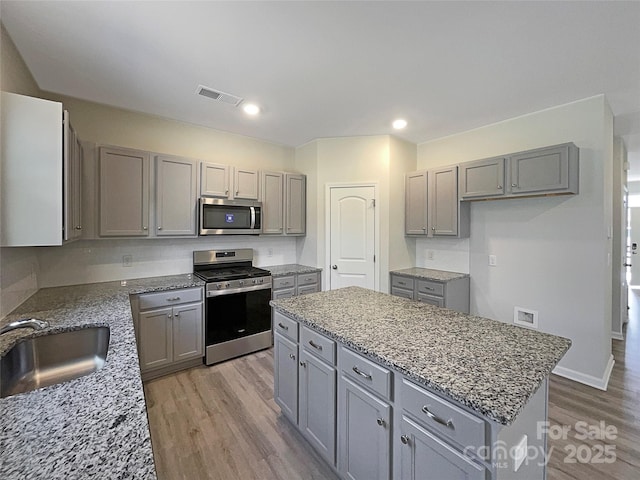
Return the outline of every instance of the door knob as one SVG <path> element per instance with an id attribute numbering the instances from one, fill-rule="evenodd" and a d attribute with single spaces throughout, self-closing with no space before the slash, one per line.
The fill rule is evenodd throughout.
<path id="1" fill-rule="evenodd" d="M 337 268 L 337 265 L 332 265 L 332 269 L 337 270 L 338 266 Z"/>

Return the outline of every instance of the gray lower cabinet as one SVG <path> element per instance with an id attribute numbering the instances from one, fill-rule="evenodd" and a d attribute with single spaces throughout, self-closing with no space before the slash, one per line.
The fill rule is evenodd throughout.
<path id="1" fill-rule="evenodd" d="M 274 336 L 274 400 L 280 407 L 282 413 L 290 419 L 293 423 L 297 424 L 298 420 L 298 347 L 297 343 L 288 339 L 276 332 Z"/>
<path id="2" fill-rule="evenodd" d="M 477 480 L 486 480 L 486 468 L 463 454 L 449 445 L 427 429 L 403 415 L 401 429 L 401 480 L 440 480 L 444 479 Z"/>
<path id="3" fill-rule="evenodd" d="M 469 277 L 458 278 L 446 281 L 433 280 L 391 273 L 391 294 L 413 300 L 466 313 L 469 313 L 469 304 L 470 286 Z"/>
<path id="4" fill-rule="evenodd" d="M 204 352 L 204 334 L 202 288 L 193 288 L 133 296 L 131 300 L 137 339 L 141 373 L 144 380 L 152 378 L 202 363 Z"/>
<path id="5" fill-rule="evenodd" d="M 321 281 L 320 272 L 313 272 L 309 273 L 294 273 L 283 276 L 274 277 L 272 284 L 272 299 L 290 298 L 294 296 L 317 292 L 321 291 Z"/>

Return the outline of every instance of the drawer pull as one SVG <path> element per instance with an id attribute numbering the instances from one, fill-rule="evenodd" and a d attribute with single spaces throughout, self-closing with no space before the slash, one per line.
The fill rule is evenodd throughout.
<path id="1" fill-rule="evenodd" d="M 295 355 L 291 353 L 289 354 L 289 358 L 295 360 Z"/>
<path id="2" fill-rule="evenodd" d="M 359 370 L 357 366 L 353 366 L 352 370 L 357 374 L 367 379 L 368 380 L 372 380 L 372 376 L 366 373 Z"/>
<path id="3" fill-rule="evenodd" d="M 424 286 L 425 290 L 432 291 L 434 290 L 434 288 L 425 286 L 425 288 Z"/>
<path id="4" fill-rule="evenodd" d="M 310 339 L 308 343 L 314 348 L 320 351 L 322 351 L 322 345 L 319 345 L 315 343 L 311 340 Z"/>
<path id="5" fill-rule="evenodd" d="M 445 420 L 441 418 L 434 414 L 429 410 L 427 405 L 426 405 L 422 407 L 423 414 L 424 412 L 428 417 L 432 419 L 438 423 L 451 429 L 455 429 L 453 423 L 451 419 L 447 420 Z"/>
<path id="6" fill-rule="evenodd" d="M 409 443 L 409 437 L 406 435 L 402 435 L 400 438 L 401 442 L 405 445 L 408 445 Z"/>
<path id="7" fill-rule="evenodd" d="M 288 326 L 287 326 L 280 322 L 280 323 L 277 325 L 281 328 L 285 330 L 288 330 Z"/>
<path id="8" fill-rule="evenodd" d="M 398 284 L 401 285 L 406 285 L 406 282 L 400 281 L 398 281 Z"/>
<path id="9" fill-rule="evenodd" d="M 170 297 L 165 300 L 171 302 L 180 300 L 180 297 L 178 296 L 176 297 Z"/>

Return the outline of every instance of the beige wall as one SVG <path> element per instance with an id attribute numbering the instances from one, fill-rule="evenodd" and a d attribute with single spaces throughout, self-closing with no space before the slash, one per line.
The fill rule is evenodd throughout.
<path id="1" fill-rule="evenodd" d="M 329 184 L 350 183 L 355 184 L 370 183 L 376 185 L 378 203 L 379 235 L 378 287 L 380 291 L 388 292 L 388 272 L 393 261 L 394 268 L 410 266 L 413 247 L 411 241 L 404 238 L 403 229 L 398 230 L 399 221 L 397 217 L 400 212 L 403 216 L 404 189 L 403 178 L 406 171 L 415 170 L 415 155 L 411 145 L 386 135 L 339 138 L 328 138 L 316 140 L 297 149 L 296 154 L 296 168 L 308 176 L 308 189 L 318 192 L 314 198 L 308 197 L 308 228 L 315 232 L 315 241 L 299 240 L 300 261 L 305 262 L 315 258 L 317 265 L 327 269 L 326 260 L 326 189 Z M 323 287 L 328 287 L 327 278 L 323 276 Z"/>
<path id="2" fill-rule="evenodd" d="M 420 169 L 488 157 L 566 142 L 574 142 L 580 149 L 580 194 L 570 196 L 473 202 L 471 206 L 471 235 L 469 241 L 469 271 L 471 275 L 471 313 L 512 323 L 514 307 L 518 306 L 539 311 L 540 330 L 571 338 L 574 344 L 561 362 L 558 371 L 567 376 L 595 385 L 605 381 L 611 356 L 611 240 L 607 237 L 611 227 L 612 169 L 612 116 L 604 96 L 597 96 L 418 145 L 418 165 Z M 497 267 L 488 267 L 488 254 L 497 255 Z"/>
<path id="3" fill-rule="evenodd" d="M 38 267 L 38 260 L 35 248 L 24 248 L 0 248 L 0 319 L 37 291 L 38 287 L 37 279 Z M 5 91 L 33 96 L 40 96 L 40 90 L 4 27 L 0 24 L 1 35 L 0 42 L 0 88 Z"/>

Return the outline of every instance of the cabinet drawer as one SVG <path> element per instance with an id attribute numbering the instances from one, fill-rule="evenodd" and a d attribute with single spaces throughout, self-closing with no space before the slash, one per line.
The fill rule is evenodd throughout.
<path id="1" fill-rule="evenodd" d="M 276 290 L 272 290 L 272 299 L 276 300 L 277 299 L 289 298 L 295 296 L 296 292 L 294 288 L 287 288 L 289 289 Z"/>
<path id="2" fill-rule="evenodd" d="M 295 277 L 292 275 L 288 276 L 278 277 L 273 278 L 273 288 L 274 290 L 278 289 L 289 288 L 295 287 L 296 283 L 295 282 Z"/>
<path id="3" fill-rule="evenodd" d="M 451 439 L 461 446 L 471 445 L 478 446 L 486 445 L 486 424 L 483 420 L 468 413 L 443 399 L 408 381 L 403 378 L 401 396 L 401 403 L 405 411 L 427 428 Z"/>
<path id="4" fill-rule="evenodd" d="M 303 325 L 300 334 L 300 344 L 304 346 L 304 349 L 325 360 L 334 366 L 336 361 L 335 354 L 335 342 L 321 334 L 314 331 L 304 326 Z"/>
<path id="5" fill-rule="evenodd" d="M 444 284 L 425 280 L 419 280 L 418 283 L 418 288 L 417 290 L 419 294 L 424 294 L 440 296 L 444 296 Z"/>
<path id="6" fill-rule="evenodd" d="M 282 335 L 287 337 L 296 342 L 298 341 L 298 322 L 278 312 L 274 312 L 273 323 L 273 327 L 274 331 L 279 333 Z"/>
<path id="7" fill-rule="evenodd" d="M 404 277 L 393 275 L 392 278 L 392 287 L 396 287 L 405 289 L 409 290 L 413 290 L 414 288 L 414 279 L 406 277 Z"/>
<path id="8" fill-rule="evenodd" d="M 440 307 L 444 307 L 444 298 L 442 297 L 435 296 L 424 294 L 418 294 L 416 299 L 420 302 L 429 304 Z"/>
<path id="9" fill-rule="evenodd" d="M 319 291 L 318 286 L 317 284 L 313 284 L 311 285 L 299 286 L 297 289 L 297 294 L 299 295 L 303 295 L 316 292 Z"/>
<path id="10" fill-rule="evenodd" d="M 299 274 L 298 277 L 298 286 L 308 285 L 312 284 L 316 284 L 319 283 L 319 274 L 317 273 L 311 273 L 307 274 Z"/>
<path id="11" fill-rule="evenodd" d="M 348 377 L 356 381 L 360 384 L 366 386 L 386 399 L 390 399 L 391 383 L 391 372 L 387 369 L 378 365 L 356 353 L 343 347 L 341 349 L 341 368 Z"/>
<path id="12" fill-rule="evenodd" d="M 391 292 L 391 294 L 397 296 L 413 300 L 413 291 L 411 290 L 406 290 L 402 288 L 394 287 L 392 287 Z"/>
<path id="13" fill-rule="evenodd" d="M 192 288 L 188 289 L 171 290 L 163 292 L 139 295 L 139 309 L 144 310 L 169 306 L 176 304 L 191 303 L 202 301 L 202 288 Z"/>

